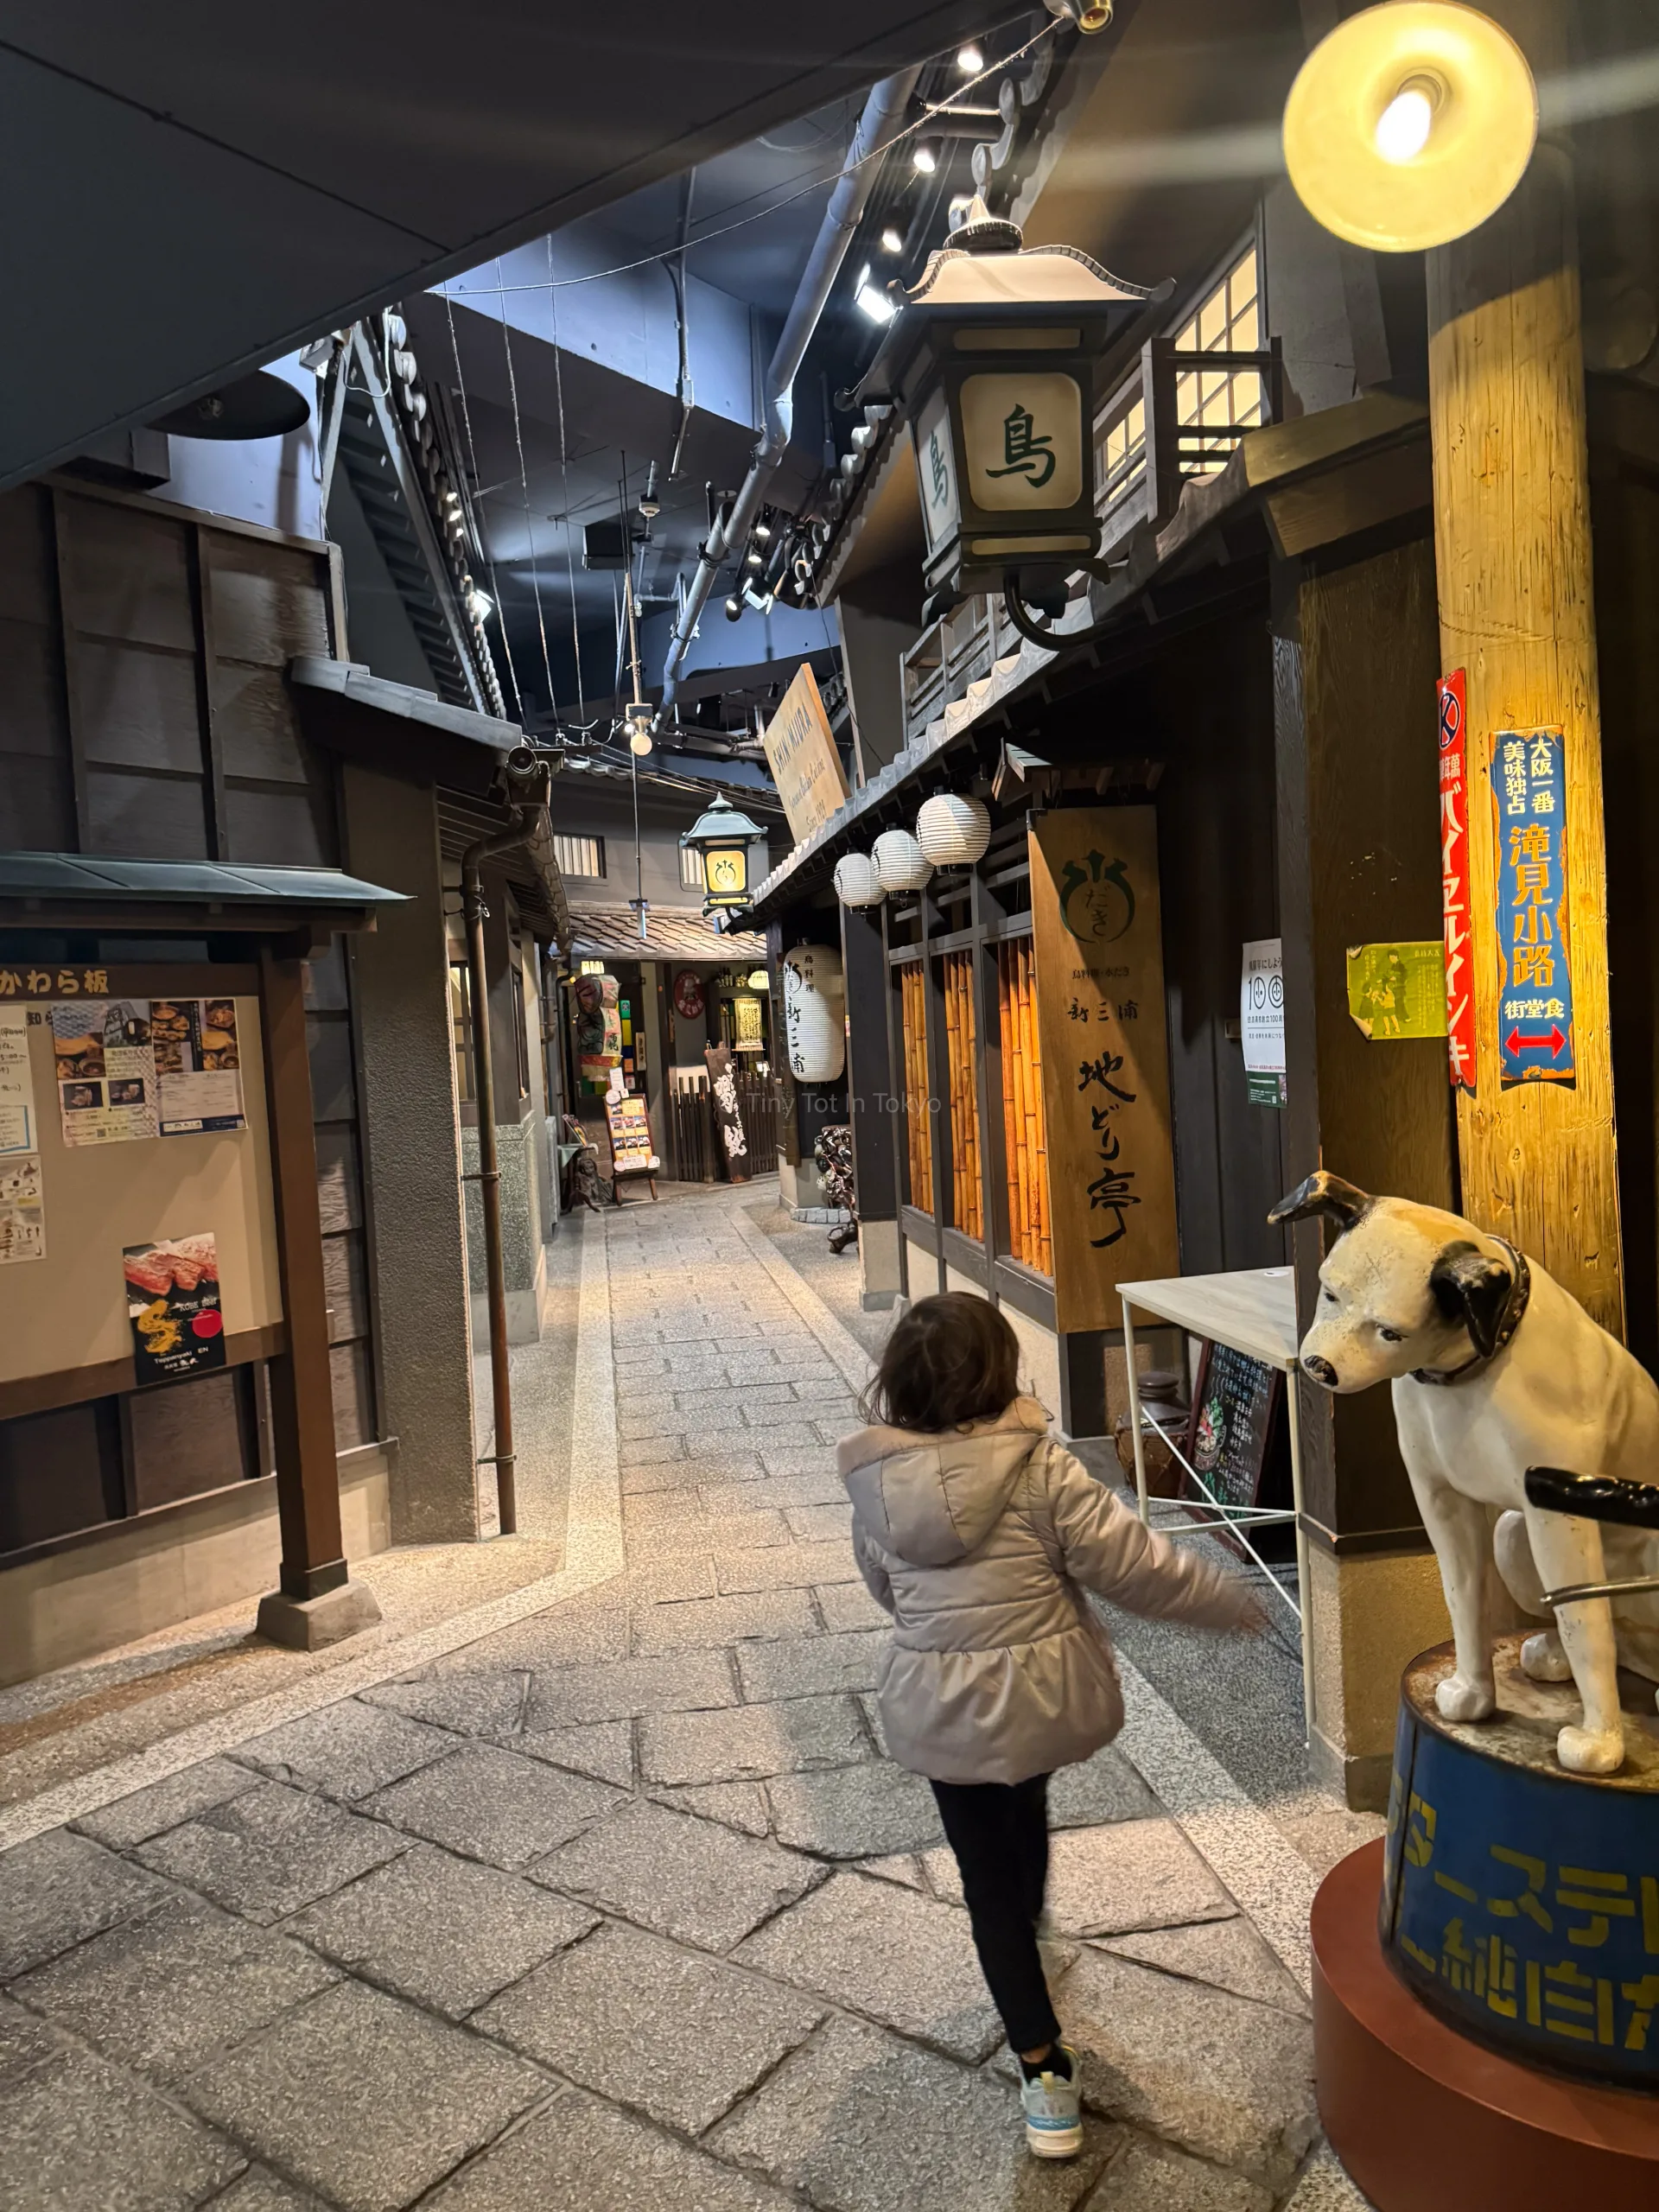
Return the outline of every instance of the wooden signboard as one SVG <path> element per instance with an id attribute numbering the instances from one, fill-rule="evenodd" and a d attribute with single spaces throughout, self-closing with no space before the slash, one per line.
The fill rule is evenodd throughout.
<path id="1" fill-rule="evenodd" d="M 810 663 L 804 662 L 784 695 L 764 734 L 765 753 L 796 844 L 802 842 L 847 803 L 849 794 L 840 758 Z"/>
<path id="2" fill-rule="evenodd" d="M 1030 836 L 1031 879 L 1057 1324 L 1062 1333 L 1121 1326 L 1118 1283 L 1179 1273 L 1154 809 L 1148 807 L 1057 810 L 1042 815 Z"/>

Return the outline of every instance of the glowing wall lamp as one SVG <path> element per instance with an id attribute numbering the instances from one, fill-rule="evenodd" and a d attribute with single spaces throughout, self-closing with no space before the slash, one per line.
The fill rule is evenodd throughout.
<path id="1" fill-rule="evenodd" d="M 1283 139 L 1288 174 L 1302 201 L 1323 226 L 1346 241 L 1379 251 L 1404 252 L 1444 245 L 1476 228 L 1504 204 L 1527 169 L 1537 135 L 1537 92 L 1526 58 L 1507 33 L 1478 10 L 1446 0 L 1388 0 L 1344 22 L 1309 54 L 1293 86 L 1284 116 Z"/>

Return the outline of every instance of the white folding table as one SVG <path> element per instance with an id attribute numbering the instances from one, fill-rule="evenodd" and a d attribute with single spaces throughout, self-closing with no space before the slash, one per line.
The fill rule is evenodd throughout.
<path id="1" fill-rule="evenodd" d="M 1188 1475 L 1198 1494 L 1179 1503 L 1191 1522 L 1162 1530 L 1166 1535 L 1196 1535 L 1223 1527 L 1264 1570 L 1269 1586 L 1297 1618 L 1301 1639 L 1305 1719 L 1311 1729 L 1312 1682 L 1308 1646 L 1306 1544 L 1303 1523 L 1302 1461 L 1297 1388 L 1298 1338 L 1293 1270 L 1284 1267 L 1123 1283 L 1120 1287 L 1138 1505 L 1141 1519 L 1150 1526 L 1143 1427 L 1155 1431 Z M 1182 1442 L 1142 1409 L 1136 1365 L 1134 1314 L 1136 1311 L 1247 1356 L 1281 1372 L 1286 1377 L 1293 1501 L 1290 1510 L 1233 1505 L 1217 1498 L 1185 1455 Z M 1295 1526 L 1297 1595 L 1294 1598 L 1250 1542 L 1246 1530 L 1288 1522 Z"/>

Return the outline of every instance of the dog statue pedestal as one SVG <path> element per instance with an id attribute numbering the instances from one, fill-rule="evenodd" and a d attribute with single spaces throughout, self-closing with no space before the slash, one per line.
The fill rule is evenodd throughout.
<path id="1" fill-rule="evenodd" d="M 1445 1720 L 1434 1693 L 1455 1664 L 1449 1644 L 1422 1654 L 1404 1674 L 1388 1837 L 1344 1859 L 1321 1886 L 1313 1911 L 1316 2059 L 1321 2114 L 1333 2148 L 1380 2212 L 1553 2212 L 1576 2202 L 1608 2212 L 1650 2212 L 1659 2202 L 1659 1732 L 1649 1682 L 1621 1676 L 1628 1756 L 1617 1775 L 1591 1777 L 1565 1773 L 1554 1756 L 1555 1736 L 1577 1709 L 1573 1688 L 1533 1682 L 1519 1669 L 1520 1637 L 1497 1644 L 1497 1717 L 1475 1725 Z"/>

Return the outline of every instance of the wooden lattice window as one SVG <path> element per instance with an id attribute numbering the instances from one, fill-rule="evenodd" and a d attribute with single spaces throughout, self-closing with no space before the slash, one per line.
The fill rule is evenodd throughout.
<path id="1" fill-rule="evenodd" d="M 972 951 L 965 950 L 945 955 L 942 963 L 947 1052 L 949 1106 L 952 1173 L 952 1224 L 963 1234 L 976 1240 L 983 1240 L 983 1217 L 980 1135 L 976 1077 L 976 1036 L 974 1004 Z"/>
<path id="2" fill-rule="evenodd" d="M 930 1103 L 925 1043 L 925 977 L 920 960 L 906 963 L 899 970 L 909 1201 L 914 1208 L 930 1216 L 934 1212 Z"/>
<path id="3" fill-rule="evenodd" d="M 997 948 L 1005 1155 L 1012 1255 L 1027 1266 L 1051 1278 L 1053 1273 L 1040 1056 L 1038 1036 L 1033 951 L 1028 938 L 1005 942 Z"/>

